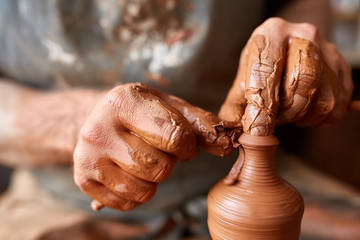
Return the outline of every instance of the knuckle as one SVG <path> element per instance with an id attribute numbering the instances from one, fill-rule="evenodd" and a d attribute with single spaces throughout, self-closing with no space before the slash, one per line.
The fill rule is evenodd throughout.
<path id="1" fill-rule="evenodd" d="M 129 91 L 129 87 L 127 83 L 126 85 L 119 86 L 114 88 L 107 93 L 104 100 L 105 109 L 111 107 L 109 108 L 114 109 L 116 110 L 120 108 L 121 108 L 124 99 L 125 99 L 124 95 Z"/>
<path id="2" fill-rule="evenodd" d="M 278 17 L 270 17 L 272 18 L 268 18 L 265 22 L 255 29 L 254 33 L 257 34 L 265 33 L 263 32 L 267 30 L 265 29 L 272 29 L 272 31 L 280 31 L 278 30 L 283 28 L 281 27 L 287 22 L 283 19 Z"/>
<path id="3" fill-rule="evenodd" d="M 196 154 L 197 149 L 196 140 L 196 136 L 194 132 L 191 128 L 187 127 L 185 127 L 177 126 L 172 132 L 170 135 L 169 140 L 171 140 L 167 142 L 167 148 L 170 152 L 176 156 L 181 159 L 188 159 L 192 157 Z"/>
<path id="4" fill-rule="evenodd" d="M 326 46 L 326 50 L 332 54 L 336 55 L 337 57 L 339 54 L 339 52 L 338 52 L 336 47 L 333 43 L 327 42 Z"/>
<path id="5" fill-rule="evenodd" d="M 327 115 L 329 114 L 334 110 L 335 106 L 336 99 L 333 92 L 332 91 L 329 97 L 328 96 L 329 100 L 329 103 L 326 104 L 326 103 L 321 104 L 320 113 L 323 115 Z"/>
<path id="6" fill-rule="evenodd" d="M 139 202 L 146 202 L 152 199 L 156 192 L 157 186 L 156 184 L 151 184 L 153 185 L 147 188 L 148 189 L 143 190 L 141 194 L 138 195 L 140 196 L 136 199 L 135 200 Z"/>
<path id="7" fill-rule="evenodd" d="M 109 108 L 114 111 L 115 110 L 117 114 L 122 112 L 120 110 L 127 106 L 129 104 L 129 100 L 130 100 L 135 97 L 134 96 L 138 95 L 139 89 L 143 89 L 147 87 L 143 84 L 138 82 L 134 83 L 132 83 L 124 84 L 120 86 L 114 88 L 107 93 L 105 97 L 104 103 L 104 107 L 105 109 Z"/>
<path id="8" fill-rule="evenodd" d="M 138 177 L 147 181 L 156 182 L 160 182 L 166 179 L 170 174 L 176 162 L 175 158 L 162 152 L 158 151 L 149 152 L 145 151 L 135 151 L 130 154 L 133 160 L 138 163 L 136 168 L 136 172 L 142 174 Z"/>
<path id="9" fill-rule="evenodd" d="M 82 128 L 80 134 L 81 138 L 87 142 L 98 142 L 101 137 L 103 134 L 103 125 L 101 124 L 89 122 L 87 122 Z"/>
<path id="10" fill-rule="evenodd" d="M 127 211 L 133 209 L 131 206 L 132 201 L 130 200 L 123 199 L 121 198 L 111 197 L 106 200 L 105 205 L 113 209 L 119 210 L 122 211 Z"/>
<path id="11" fill-rule="evenodd" d="M 264 23 L 264 25 L 273 25 L 271 26 L 275 25 L 282 24 L 286 21 L 285 20 L 279 17 L 271 17 L 267 19 Z"/>
<path id="12" fill-rule="evenodd" d="M 75 184 L 79 187 L 82 192 L 86 193 L 92 190 L 93 188 L 93 181 L 86 179 L 82 176 L 78 174 L 75 174 L 74 176 L 74 180 Z"/>
<path id="13" fill-rule="evenodd" d="M 83 142 L 102 147 L 107 147 L 111 146 L 111 145 L 114 140 L 113 132 L 112 130 L 112 126 L 104 121 L 103 122 L 99 121 L 87 121 L 81 129 L 80 134 L 80 138 Z M 84 145 L 80 145 L 83 146 L 84 148 Z"/>
<path id="14" fill-rule="evenodd" d="M 158 170 L 153 172 L 156 172 L 155 176 L 153 177 L 153 181 L 156 182 L 161 182 L 167 179 L 171 173 L 173 169 L 175 161 L 167 160 L 159 167 L 158 166 Z"/>
<path id="15" fill-rule="evenodd" d="M 79 152 L 78 148 L 77 148 L 74 155 L 74 179 L 75 177 L 78 178 L 80 180 L 79 178 L 82 176 L 84 176 L 84 174 L 83 174 L 86 167 L 85 167 L 87 162 L 84 156 Z"/>
<path id="16" fill-rule="evenodd" d="M 115 202 L 114 204 L 114 208 L 115 208 L 122 211 L 128 211 L 132 210 L 141 204 L 141 203 L 136 202 L 128 200 L 129 201 L 121 202 Z"/>
<path id="17" fill-rule="evenodd" d="M 317 40 L 319 36 L 319 32 L 318 28 L 314 25 L 310 23 L 303 23 L 300 25 L 302 29 L 306 36 L 305 37 L 309 40 L 313 42 L 317 42 Z"/>
<path id="18" fill-rule="evenodd" d="M 76 171 L 74 174 L 74 181 L 77 186 L 81 189 L 81 186 L 84 181 L 83 177 L 78 173 Z"/>
<path id="19" fill-rule="evenodd" d="M 157 187 L 157 183 L 140 180 L 136 180 L 138 181 L 130 182 L 123 182 L 113 186 L 108 186 L 111 191 L 122 199 L 131 201 L 140 202 L 144 202 L 148 201 L 155 195 Z"/>

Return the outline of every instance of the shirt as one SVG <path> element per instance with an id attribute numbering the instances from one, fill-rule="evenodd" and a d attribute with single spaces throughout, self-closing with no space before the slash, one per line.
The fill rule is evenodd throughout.
<path id="1" fill-rule="evenodd" d="M 255 27 L 262 23 L 268 13 L 266 8 L 272 1 L 253 0 L 249 1 L 229 0 L 225 1 L 215 0 L 164 0 L 160 1 L 136 0 L 75 0 L 71 1 L 59 0 L 44 1 L 40 0 L 0 0 L 0 72 L 12 79 L 23 84 L 51 90 L 67 89 L 73 87 L 88 87 L 109 89 L 120 84 L 139 81 L 150 85 L 185 99 L 209 111 L 216 112 L 223 101 L 236 73 L 241 50 Z M 230 170 L 235 158 L 218 158 L 202 152 L 199 156 L 188 163 L 179 163 L 174 170 L 169 179 L 159 185 L 156 196 L 149 202 L 131 212 L 124 213 L 116 212 L 116 217 L 136 219 L 150 219 L 177 208 L 187 201 L 207 192 L 214 184 Z M 89 208 L 90 199 L 81 194 L 74 184 L 71 171 L 67 168 L 49 168 L 36 170 L 36 175 L 43 186 L 61 199 Z M 101 211 L 105 215 L 114 215 L 114 212 Z"/>

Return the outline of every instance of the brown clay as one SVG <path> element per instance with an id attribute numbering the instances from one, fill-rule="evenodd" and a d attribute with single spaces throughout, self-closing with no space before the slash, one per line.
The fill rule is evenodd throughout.
<path id="1" fill-rule="evenodd" d="M 146 86 L 147 90 L 161 99 L 180 112 L 190 123 L 197 137 L 198 143 L 205 151 L 218 156 L 225 156 L 230 154 L 237 145 L 237 140 L 242 132 L 242 127 L 240 123 L 225 121 L 220 121 L 218 117 L 212 113 L 204 110 L 198 107 L 194 106 L 180 98 L 176 97 Z"/>
<path id="2" fill-rule="evenodd" d="M 163 181 L 168 177 L 176 163 L 176 159 L 187 160 L 193 157 L 196 153 L 198 145 L 215 155 L 222 156 L 230 154 L 237 145 L 236 139 L 240 136 L 242 129 L 235 124 L 221 121 L 213 114 L 194 106 L 179 98 L 166 94 L 141 83 L 135 83 L 113 89 L 95 109 L 96 114 L 94 119 L 83 126 L 81 140 L 92 145 L 92 149 L 97 148 L 106 148 L 106 153 L 97 152 L 89 154 L 88 149 L 85 155 L 90 155 L 93 159 L 87 158 L 81 161 L 87 162 L 91 161 L 96 164 L 88 164 L 92 173 L 91 178 L 87 180 L 79 179 L 78 184 L 88 195 L 97 200 L 91 205 L 94 210 L 100 210 L 106 202 L 108 206 L 121 210 L 129 210 L 143 202 L 149 201 L 155 193 L 157 183 Z M 114 118 L 97 119 L 100 111 L 102 116 L 114 116 Z M 122 206 L 114 203 L 121 202 Z"/>
<path id="3" fill-rule="evenodd" d="M 113 101 L 112 105 L 114 105 L 110 116 L 118 116 L 117 121 L 112 124 L 112 126 L 122 126 L 114 131 L 121 131 L 125 129 L 138 136 L 150 145 L 158 149 L 184 160 L 190 159 L 196 155 L 196 137 L 191 126 L 181 113 L 176 109 L 157 97 L 153 92 L 151 88 L 145 85 L 136 83 L 138 84 L 130 84 L 113 91 L 109 96 L 109 101 Z M 113 93 L 117 97 L 112 97 Z"/>
<path id="4" fill-rule="evenodd" d="M 274 153 L 279 141 L 273 136 L 252 136 L 244 133 L 239 140 L 244 148 L 245 154 L 244 164 L 235 184 L 231 185 L 221 181 L 212 188 L 208 196 L 208 223 L 211 235 L 214 240 L 264 239 L 283 239 L 285 240 L 298 239 L 304 207 L 303 199 L 297 190 L 279 176 L 274 169 Z"/>
<path id="5" fill-rule="evenodd" d="M 267 41 L 263 35 L 254 36 L 254 40 L 248 43 L 248 51 L 249 67 L 245 72 L 245 95 L 247 103 L 242 121 L 244 132 L 253 135 L 267 136 L 272 134 L 274 130 L 277 111 L 279 103 L 279 92 L 281 76 L 282 75 L 285 58 L 285 45 L 279 49 L 272 47 Z"/>
<path id="6" fill-rule="evenodd" d="M 343 70 L 336 69 L 332 69 L 325 63 L 323 55 L 327 54 L 323 52 L 309 40 L 294 38 L 289 41 L 286 61 L 279 99 L 280 100 L 279 109 L 276 120 L 278 124 L 292 123 L 299 126 L 324 126 L 329 125 L 341 119 L 347 110 L 352 93 L 352 88 L 345 83 Z"/>
<path id="7" fill-rule="evenodd" d="M 208 223 L 210 232 L 213 239 L 224 239 L 229 240 L 234 239 L 298 239 L 300 233 L 301 221 L 304 209 L 303 199 L 297 190 L 279 176 L 274 168 L 274 154 L 278 141 L 273 135 L 279 104 L 282 116 L 279 121 L 295 121 L 303 116 L 309 108 L 311 102 L 320 84 L 319 75 L 324 73 L 319 50 L 308 41 L 301 39 L 295 39 L 290 42 L 288 47 L 285 74 L 282 86 L 282 96 L 279 98 L 280 81 L 285 61 L 285 49 L 281 47 L 277 50 L 271 49 L 263 36 L 257 36 L 248 44 L 248 57 L 251 67 L 241 74 L 246 75 L 241 77 L 245 82 L 245 95 L 247 103 L 242 120 L 243 127 L 245 133 L 238 139 L 241 145 L 238 159 L 226 178 L 215 185 L 208 195 Z M 225 107 L 223 114 L 227 112 Z"/>
<path id="8" fill-rule="evenodd" d="M 284 35 L 280 43 L 277 36 L 271 37 L 267 33 L 253 35 L 244 49 L 241 56 L 238 73 L 226 99 L 220 110 L 219 115 L 223 120 L 238 122 L 242 121 L 244 132 L 254 135 L 271 135 L 274 128 L 276 117 L 276 125 L 290 123 L 300 126 L 325 126 L 340 120 L 348 109 L 353 89 L 350 74 L 342 57 L 332 48 L 320 44 L 316 45 L 308 40 L 294 37 L 287 39 Z"/>
<path id="9" fill-rule="evenodd" d="M 293 122 L 303 117 L 308 110 L 320 84 L 321 84 L 324 66 L 319 48 L 317 47 L 309 41 L 302 39 L 292 39 L 288 46 L 286 63 L 283 76 L 282 85 L 280 93 L 280 109 L 279 109 L 277 122 L 281 124 Z"/>

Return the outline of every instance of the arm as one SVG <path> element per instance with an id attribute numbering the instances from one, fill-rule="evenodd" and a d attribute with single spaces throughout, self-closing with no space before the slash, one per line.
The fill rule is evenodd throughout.
<path id="1" fill-rule="evenodd" d="M 18 85 L 2 79 L 0 81 L 0 109 L 1 121 L 0 134 L 0 162 L 7 165 L 14 166 L 38 166 L 52 164 L 61 164 L 72 163 L 72 156 L 76 143 L 80 127 L 84 122 L 91 109 L 95 103 L 104 93 L 100 91 L 81 89 L 76 89 L 68 91 L 46 92 L 36 90 Z"/>
<path id="2" fill-rule="evenodd" d="M 233 127 L 219 121 L 217 117 L 213 114 L 191 105 L 183 100 L 139 83 L 121 85 L 108 92 L 95 106 L 80 131 L 79 140 L 74 153 L 74 178 L 77 185 L 88 195 L 97 201 L 93 202 L 92 207 L 98 211 L 103 205 L 120 210 L 130 210 L 151 199 L 154 195 L 158 183 L 165 180 L 170 174 L 175 164 L 177 159 L 188 160 L 195 156 L 199 146 L 211 153 L 221 156 L 229 154 L 233 149 L 231 134 L 239 135 L 236 131 L 231 131 Z M 230 132 L 226 132 L 229 127 Z"/>
<path id="3" fill-rule="evenodd" d="M 215 115 L 193 106 L 179 98 L 161 92 L 142 84 L 125 84 L 106 92 L 82 89 L 52 92 L 43 92 L 21 87 L 4 81 L 0 81 L 0 109 L 3 123 L 1 128 L 0 157 L 3 163 L 14 166 L 28 166 L 74 162 L 74 178 L 76 183 L 84 192 L 104 205 L 120 210 L 129 210 L 151 199 L 156 190 L 157 183 L 166 179 L 172 171 L 177 159 L 188 160 L 196 154 L 199 145 L 209 152 L 218 155 L 228 155 L 233 149 L 231 138 L 227 135 L 226 128 L 231 127 L 219 121 Z"/>

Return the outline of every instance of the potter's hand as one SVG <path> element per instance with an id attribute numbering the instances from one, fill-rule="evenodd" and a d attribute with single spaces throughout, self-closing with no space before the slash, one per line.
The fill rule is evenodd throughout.
<path id="1" fill-rule="evenodd" d="M 323 126 L 332 123 L 341 118 L 346 111 L 350 100 L 353 88 L 350 68 L 335 46 L 320 36 L 316 27 L 310 24 L 293 24 L 278 18 L 271 18 L 258 27 L 253 33 L 242 53 L 237 76 L 224 104 L 221 109 L 219 115 L 221 119 L 232 121 L 240 121 L 247 105 L 252 104 L 251 108 L 259 108 L 263 110 L 254 115 L 242 120 L 245 125 L 247 121 L 254 126 L 256 122 L 256 118 L 261 119 L 262 115 L 275 115 L 277 124 L 291 123 L 304 126 Z"/>
<path id="2" fill-rule="evenodd" d="M 123 85 L 113 89 L 101 100 L 95 106 L 81 130 L 79 140 L 74 155 L 74 176 L 76 184 L 88 195 L 97 201 L 97 205 L 101 204 L 119 210 L 129 210 L 149 200 L 154 196 L 158 182 L 165 180 L 171 172 L 177 159 L 188 160 L 196 154 L 198 144 L 208 149 L 217 149 L 216 155 L 223 155 L 231 152 L 232 148 L 230 137 L 218 136 L 209 137 L 212 133 L 216 135 L 213 125 L 218 124 L 219 121 L 216 116 L 199 109 L 180 99 L 158 91 L 145 85 L 137 83 Z"/>

